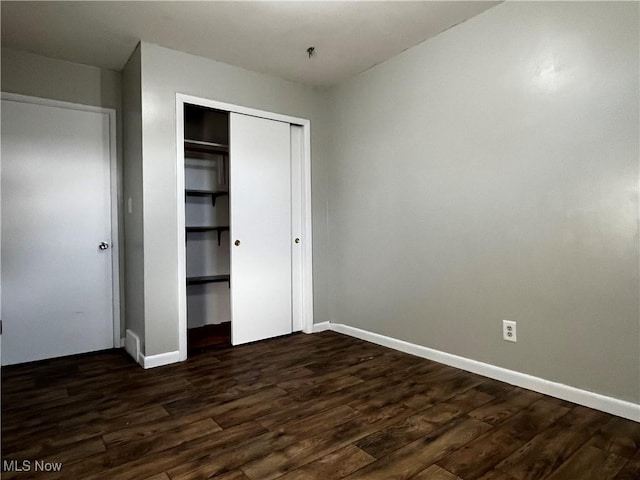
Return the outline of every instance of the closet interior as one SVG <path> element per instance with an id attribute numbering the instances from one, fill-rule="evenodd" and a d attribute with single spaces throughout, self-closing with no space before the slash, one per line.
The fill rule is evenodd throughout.
<path id="1" fill-rule="evenodd" d="M 231 344 L 230 270 L 229 209 L 229 113 L 194 105 L 184 104 L 184 146 L 186 273 L 187 295 L 187 348 L 191 351 L 204 347 Z"/>

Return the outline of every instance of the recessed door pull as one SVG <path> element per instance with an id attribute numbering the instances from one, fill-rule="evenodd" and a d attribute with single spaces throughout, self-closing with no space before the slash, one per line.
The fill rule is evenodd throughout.
<path id="1" fill-rule="evenodd" d="M 301 243 L 300 242 L 300 238 L 295 238 L 294 242 L 297 244 Z"/>
<path id="2" fill-rule="evenodd" d="M 237 240 L 234 242 L 235 246 L 240 246 L 240 242 L 241 244 L 240 240 Z"/>

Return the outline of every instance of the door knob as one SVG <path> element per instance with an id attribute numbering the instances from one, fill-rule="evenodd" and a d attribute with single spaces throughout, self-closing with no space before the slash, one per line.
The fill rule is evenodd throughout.
<path id="1" fill-rule="evenodd" d="M 237 240 L 234 242 L 235 246 L 240 246 L 240 242 L 241 244 L 240 240 Z"/>
<path id="2" fill-rule="evenodd" d="M 101 242 L 99 245 L 99 249 L 102 250 L 107 250 L 109 248 L 109 244 L 106 242 Z"/>

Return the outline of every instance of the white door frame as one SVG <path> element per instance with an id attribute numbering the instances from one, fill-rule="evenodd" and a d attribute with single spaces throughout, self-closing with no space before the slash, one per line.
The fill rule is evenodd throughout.
<path id="1" fill-rule="evenodd" d="M 121 348 L 121 315 L 119 249 L 119 207 L 118 203 L 119 195 L 116 132 L 116 113 L 115 109 L 85 105 L 37 97 L 1 92 L 1 99 L 15 102 L 48 106 L 80 111 L 100 113 L 109 117 L 110 181 L 111 227 L 112 283 L 113 339 L 113 348 Z"/>
<path id="2" fill-rule="evenodd" d="M 303 127 L 303 159 L 299 178 L 291 181 L 299 181 L 303 206 L 302 211 L 302 263 L 301 268 L 302 332 L 313 333 L 313 281 L 312 268 L 311 175 L 310 124 L 309 120 L 193 96 L 176 93 L 176 120 L 177 198 L 178 276 L 178 317 L 179 359 L 182 361 L 187 359 L 186 256 L 186 247 L 184 239 L 185 221 L 184 134 L 184 105 L 188 104 L 284 122 Z"/>

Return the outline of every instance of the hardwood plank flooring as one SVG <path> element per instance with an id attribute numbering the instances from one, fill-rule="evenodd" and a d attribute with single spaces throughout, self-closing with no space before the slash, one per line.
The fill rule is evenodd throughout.
<path id="1" fill-rule="evenodd" d="M 332 332 L 310 335 L 296 334 L 238 347 L 199 348 L 187 362 L 145 371 L 119 349 L 2 368 L 2 479 L 217 480 L 409 479 L 418 480 L 640 480 L 640 424 Z M 56 472 L 54 462 L 63 463 Z"/>
<path id="2" fill-rule="evenodd" d="M 189 352 L 195 353 L 200 349 L 208 347 L 231 347 L 231 322 L 225 322 L 220 324 L 208 325 L 188 329 L 187 334 L 187 347 Z"/>

